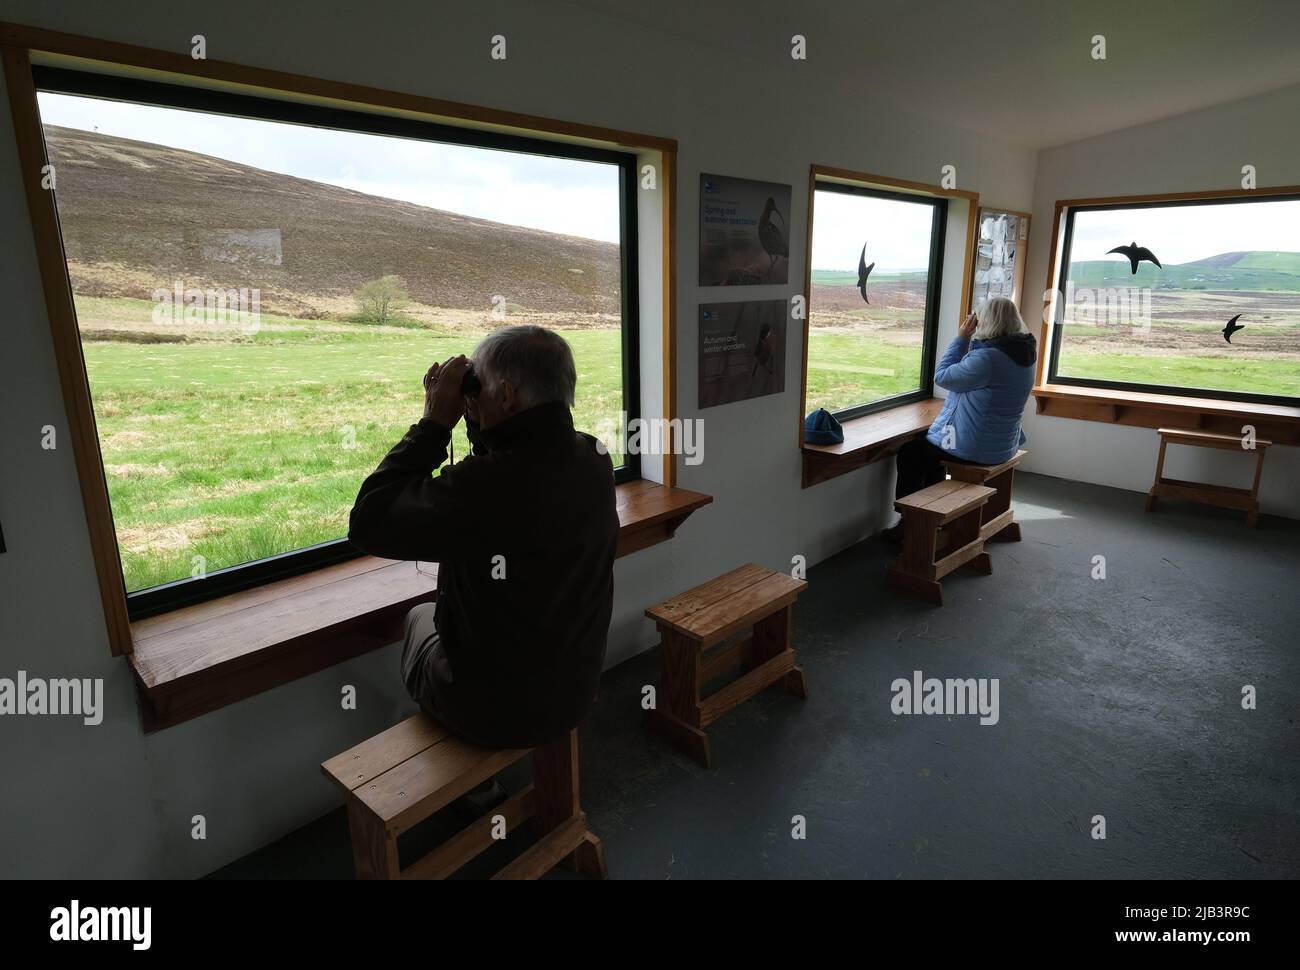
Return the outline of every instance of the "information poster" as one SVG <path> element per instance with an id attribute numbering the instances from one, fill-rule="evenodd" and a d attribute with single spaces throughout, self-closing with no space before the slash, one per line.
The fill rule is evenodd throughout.
<path id="1" fill-rule="evenodd" d="M 707 304 L 700 307 L 699 345 L 699 405 L 702 409 L 782 392 L 785 382 L 787 300 L 773 300 Z"/>
<path id="2" fill-rule="evenodd" d="M 789 268 L 789 221 L 792 189 L 789 185 L 707 174 L 700 176 L 700 211 L 699 232 L 700 286 L 726 285 L 787 284 Z"/>

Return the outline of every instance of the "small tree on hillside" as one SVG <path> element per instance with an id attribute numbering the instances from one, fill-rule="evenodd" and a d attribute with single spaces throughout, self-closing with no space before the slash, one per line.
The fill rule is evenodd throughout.
<path id="1" fill-rule="evenodd" d="M 378 279 L 367 282 L 355 291 L 354 296 L 362 318 L 375 324 L 384 325 L 390 322 L 400 309 L 409 304 L 409 295 L 406 290 L 404 279 L 395 275 L 386 275 Z"/>

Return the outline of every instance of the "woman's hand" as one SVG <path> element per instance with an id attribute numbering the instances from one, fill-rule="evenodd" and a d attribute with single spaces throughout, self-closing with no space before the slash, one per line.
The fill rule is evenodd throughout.
<path id="1" fill-rule="evenodd" d="M 977 327 L 977 315 L 974 313 L 970 313 L 959 327 L 958 336 L 968 341 L 972 338 Z"/>

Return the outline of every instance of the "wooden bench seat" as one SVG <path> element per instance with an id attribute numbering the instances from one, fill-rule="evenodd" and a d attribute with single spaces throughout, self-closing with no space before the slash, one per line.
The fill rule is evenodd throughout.
<path id="1" fill-rule="evenodd" d="M 902 553 L 886 572 L 886 588 L 913 593 L 937 605 L 942 606 L 942 589 L 939 581 L 954 570 L 968 564 L 986 575 L 992 571 L 990 558 L 985 551 L 981 522 L 983 506 L 997 493 L 993 488 L 948 479 L 899 499 L 894 504 L 902 515 L 904 532 Z M 946 541 L 940 553 L 939 532 L 946 527 Z"/>
<path id="2" fill-rule="evenodd" d="M 1160 442 L 1154 482 L 1148 493 L 1146 512 L 1154 510 L 1158 497 L 1173 497 L 1215 506 L 1247 511 L 1246 525 L 1253 528 L 1257 525 L 1259 509 L 1258 494 L 1265 454 L 1273 442 L 1258 438 L 1253 441 L 1256 464 L 1253 483 L 1250 489 L 1246 489 L 1166 478 L 1163 473 L 1167 445 L 1171 443 L 1251 454 L 1241 436 L 1229 435 L 1184 429 L 1161 428 L 1157 431 Z"/>
<path id="3" fill-rule="evenodd" d="M 994 488 L 996 492 L 982 509 L 981 536 L 985 541 L 1021 541 L 1020 525 L 1014 521 L 1014 513 L 1011 502 L 1015 470 L 1028 452 L 1019 449 L 1013 457 L 998 465 L 983 465 L 954 461 L 945 462 L 949 474 L 953 480 L 971 484 L 982 485 Z"/>
<path id="4" fill-rule="evenodd" d="M 775 684 L 803 699 L 807 694 L 803 670 L 796 665 L 791 639 L 792 605 L 807 585 L 805 581 L 753 564 L 748 564 L 647 609 L 645 614 L 657 623 L 662 642 L 662 671 L 654 708 L 647 711 L 648 727 L 708 767 L 712 764 L 709 743 L 703 728 L 767 687 Z M 742 676 L 702 699 L 702 687 L 739 666 Z M 744 634 L 737 640 L 725 642 L 736 634 Z"/>
<path id="5" fill-rule="evenodd" d="M 356 874 L 361 879 L 441 879 L 451 875 L 493 843 L 494 817 L 504 818 L 507 833 L 527 822 L 540 839 L 494 878 L 537 878 L 566 858 L 579 871 L 600 879 L 606 876 L 601 842 L 588 830 L 578 797 L 578 758 L 576 729 L 557 742 L 534 749 L 488 749 L 466 743 L 427 715 L 417 714 L 321 764 L 322 771 L 345 792 Z M 399 865 L 397 837 L 530 753 L 534 761 L 534 782 L 405 869 Z"/>

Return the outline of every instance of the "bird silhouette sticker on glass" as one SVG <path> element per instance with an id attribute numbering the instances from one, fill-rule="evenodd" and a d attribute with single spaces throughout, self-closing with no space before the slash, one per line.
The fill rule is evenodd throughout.
<path id="1" fill-rule="evenodd" d="M 1130 261 L 1132 274 L 1136 275 L 1139 263 L 1143 261 L 1150 261 L 1158 267 L 1163 268 L 1160 262 L 1150 249 L 1138 246 L 1135 241 L 1127 246 L 1120 246 L 1108 251 L 1108 254 L 1122 254 Z"/>
<path id="2" fill-rule="evenodd" d="M 1230 319 L 1221 331 L 1226 342 L 1231 343 L 1231 338 L 1232 334 L 1244 328 L 1245 325 L 1238 325 L 1236 322 L 1242 314 L 1237 314 Z"/>
<path id="3" fill-rule="evenodd" d="M 768 197 L 757 227 L 760 244 L 769 257 L 768 278 L 772 277 L 778 258 L 788 258 L 788 243 L 783 230 L 785 220 L 776 206 L 775 199 Z M 774 216 L 781 220 L 781 227 L 776 226 L 772 220 Z"/>
<path id="4" fill-rule="evenodd" d="M 869 300 L 866 291 L 866 286 L 867 280 L 875 265 L 874 261 L 868 266 L 865 262 L 865 253 L 866 243 L 864 242 L 860 256 L 858 268 L 858 278 L 857 287 L 864 301 L 869 304 Z"/>

